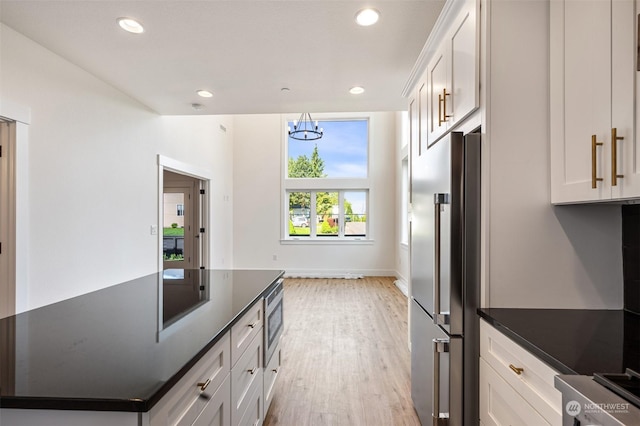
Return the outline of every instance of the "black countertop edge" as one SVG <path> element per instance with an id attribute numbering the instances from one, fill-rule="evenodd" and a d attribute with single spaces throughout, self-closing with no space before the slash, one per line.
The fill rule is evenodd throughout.
<path id="1" fill-rule="evenodd" d="M 562 374 L 566 374 L 575 375 L 579 373 L 552 356 L 543 349 L 533 344 L 528 340 L 494 318 L 487 312 L 481 308 L 477 308 L 477 312 L 481 318 L 487 321 L 491 325 L 505 335 L 543 361 L 555 369 Z"/>
<path id="2" fill-rule="evenodd" d="M 104 399 L 92 398 L 88 399 L 76 398 L 34 397 L 21 397 L 1 396 L 0 401 L 0 409 L 37 409 L 90 411 L 146 412 L 147 412 L 171 390 L 179 381 L 231 328 L 246 312 L 271 291 L 284 274 L 284 270 L 270 283 L 228 323 L 185 365 L 159 388 L 150 399 Z"/>

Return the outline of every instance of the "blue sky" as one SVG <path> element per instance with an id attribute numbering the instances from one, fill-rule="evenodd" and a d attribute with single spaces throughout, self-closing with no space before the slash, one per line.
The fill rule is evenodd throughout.
<path id="1" fill-rule="evenodd" d="M 368 134 L 368 120 L 336 121 L 319 121 L 319 127 L 323 128 L 324 134 L 321 139 L 314 141 L 301 141 L 288 138 L 288 157 L 295 159 L 302 154 L 310 158 L 314 148 L 317 143 L 319 155 L 323 159 L 325 166 L 324 172 L 328 178 L 367 178 Z M 366 214 L 366 197 L 364 193 L 351 191 L 346 194 L 346 199 L 351 202 L 354 213 Z M 289 127 L 293 130 L 293 122 L 288 122 Z"/>
<path id="2" fill-rule="evenodd" d="M 368 120 L 353 120 L 351 121 L 319 121 L 319 125 L 324 131 L 324 136 L 316 141 L 300 141 L 288 138 L 288 157 L 295 159 L 302 154 L 310 158 L 316 143 L 320 157 L 324 160 L 325 168 L 324 173 L 331 178 L 367 178 L 368 130 Z M 293 122 L 287 123 L 293 130 Z"/>

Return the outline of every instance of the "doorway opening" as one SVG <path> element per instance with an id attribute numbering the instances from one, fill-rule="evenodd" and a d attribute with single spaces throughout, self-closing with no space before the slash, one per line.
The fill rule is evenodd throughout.
<path id="1" fill-rule="evenodd" d="M 0 318 L 12 315 L 16 312 L 16 191 L 16 165 L 15 160 L 16 134 L 15 121 L 9 121 L 0 117 Z"/>
<path id="2" fill-rule="evenodd" d="M 170 171 L 164 169 L 163 174 L 162 225 L 163 269 L 197 269 L 206 266 L 203 257 L 203 235 L 207 232 L 202 219 L 206 217 L 206 204 L 204 200 L 206 182 L 198 178 Z"/>

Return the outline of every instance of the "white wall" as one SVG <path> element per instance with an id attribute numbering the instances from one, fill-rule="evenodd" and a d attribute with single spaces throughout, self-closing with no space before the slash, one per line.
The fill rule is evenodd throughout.
<path id="1" fill-rule="evenodd" d="M 551 206 L 550 201 L 549 141 L 549 22 L 548 1 L 531 0 L 514 2 L 495 1 L 488 4 L 490 12 L 490 61 L 484 74 L 487 82 L 484 88 L 490 93 L 486 102 L 490 116 L 487 120 L 484 154 L 489 156 L 485 178 L 488 191 L 486 245 L 487 263 L 484 284 L 487 290 L 485 304 L 492 307 L 549 308 L 593 308 L 618 309 L 622 307 L 622 259 L 620 206 L 611 205 Z"/>
<path id="2" fill-rule="evenodd" d="M 395 275 L 395 261 L 397 245 L 395 196 L 396 180 L 396 113 L 379 113 L 370 113 L 370 176 L 372 184 L 370 195 L 370 235 L 374 240 L 373 244 L 343 244 L 281 243 L 282 231 L 282 174 L 284 134 L 283 118 L 280 114 L 266 115 L 242 115 L 234 117 L 234 192 L 234 266 L 240 268 L 281 268 L 292 274 L 298 273 L 327 274 L 358 273 L 369 275 Z"/>
<path id="3" fill-rule="evenodd" d="M 222 257 L 231 262 L 231 235 L 228 229 L 232 221 L 231 204 L 223 201 L 223 194 L 230 194 L 232 168 L 230 134 L 221 131 L 220 124 L 231 127 L 232 117 L 162 117 L 95 77 L 5 26 L 0 26 L 0 98 L 31 108 L 28 159 L 29 203 L 28 280 L 17 284 L 27 288 L 25 300 L 17 307 L 19 311 L 37 307 L 157 271 L 158 265 L 158 236 L 150 235 L 150 225 L 158 223 L 158 154 L 215 171 L 211 199 L 216 218 L 213 222 L 212 265 L 217 265 Z"/>

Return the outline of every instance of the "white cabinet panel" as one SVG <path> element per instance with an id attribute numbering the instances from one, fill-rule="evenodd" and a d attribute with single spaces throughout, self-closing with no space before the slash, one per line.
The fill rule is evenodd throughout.
<path id="1" fill-rule="evenodd" d="M 640 179 L 637 167 L 637 144 L 634 132 L 634 82 L 637 72 L 634 67 L 635 31 L 635 6 L 633 0 L 552 0 L 550 16 L 550 102 L 552 203 L 604 201 L 640 196 Z M 621 139 L 614 139 L 614 128 Z"/>
<path id="2" fill-rule="evenodd" d="M 480 361 L 480 420 L 482 425 L 505 426 L 537 426 L 550 425 L 530 404 L 510 387 L 496 371 L 482 359 Z"/>
<path id="3" fill-rule="evenodd" d="M 200 415 L 193 424 L 193 426 L 228 426 L 231 422 L 230 410 L 231 402 L 230 375 L 228 374 L 225 380 L 218 390 L 211 397 Z"/>
<path id="4" fill-rule="evenodd" d="M 150 411 L 150 425 L 191 425 L 201 414 L 207 405 L 209 396 L 216 393 L 229 375 L 230 341 L 228 331 L 223 338 L 214 345 L 196 364 Z"/>
<path id="5" fill-rule="evenodd" d="M 493 399 L 495 404 L 500 404 L 502 400 L 507 401 L 508 395 L 497 395 L 510 393 L 516 395 L 532 407 L 534 411 L 545 419 L 546 424 L 560 425 L 562 421 L 562 395 L 554 386 L 554 377 L 559 373 L 514 342 L 483 320 L 480 323 L 480 350 L 481 362 L 487 365 L 491 371 L 485 378 L 491 380 L 494 394 Z M 481 417 L 488 414 L 484 411 L 491 406 L 490 401 L 482 405 L 482 389 L 487 390 L 487 384 L 481 377 Z M 497 374 L 501 380 L 491 379 L 491 374 Z M 500 413 L 502 409 L 494 408 L 495 413 Z M 486 424 L 496 424 L 484 420 Z M 510 418 L 504 411 L 505 418 Z"/>

